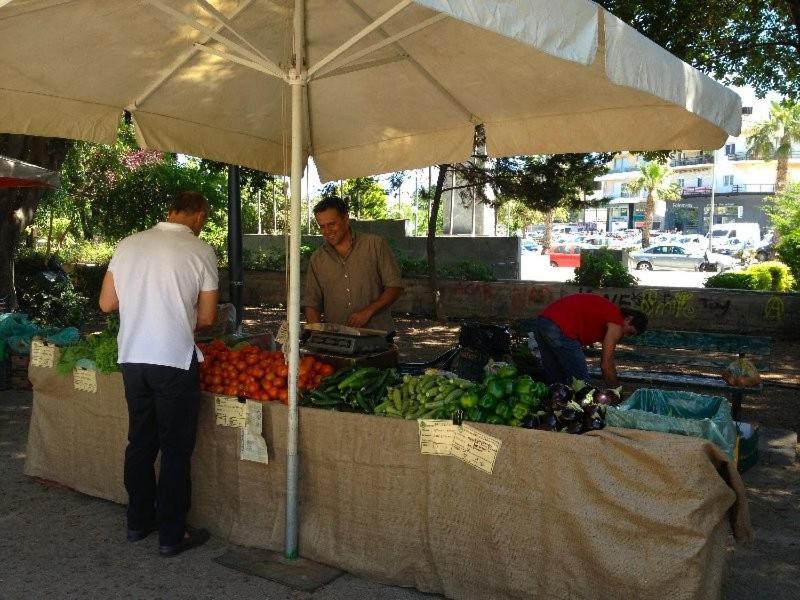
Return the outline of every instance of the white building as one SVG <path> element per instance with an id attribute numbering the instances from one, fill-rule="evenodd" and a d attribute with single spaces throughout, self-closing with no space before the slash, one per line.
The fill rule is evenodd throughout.
<path id="1" fill-rule="evenodd" d="M 742 99 L 742 134 L 736 137 L 730 136 L 723 147 L 715 151 L 680 151 L 672 154 L 669 165 L 673 171 L 671 181 L 682 189 L 682 199 L 672 202 L 657 201 L 653 229 L 674 228 L 689 232 L 708 230 L 712 184 L 715 194 L 714 223 L 739 222 L 759 222 L 764 229 L 767 225 L 767 218 L 763 210 L 763 199 L 774 192 L 776 160 L 767 161 L 751 156 L 747 151 L 747 135 L 754 125 L 769 118 L 770 100 L 777 100 L 776 95 L 759 100 L 751 89 L 737 89 Z M 642 157 L 622 151 L 614 157 L 608 174 L 598 178 L 601 188 L 595 196 L 599 198 L 610 198 L 605 215 L 595 209 L 588 209 L 584 220 L 597 222 L 599 228 L 611 230 L 623 228 L 641 227 L 644 219 L 645 193 L 635 195 L 628 192 L 624 186 L 638 178 Z M 800 146 L 790 155 L 788 181 L 800 181 Z M 604 223 L 597 221 L 605 216 Z"/>

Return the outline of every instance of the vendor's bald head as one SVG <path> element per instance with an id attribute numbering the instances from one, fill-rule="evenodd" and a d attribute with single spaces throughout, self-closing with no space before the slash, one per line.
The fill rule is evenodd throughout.
<path id="1" fill-rule="evenodd" d="M 179 193 L 170 205 L 168 213 L 168 221 L 172 223 L 176 223 L 185 225 L 190 228 L 195 235 L 199 235 L 207 219 L 209 211 L 209 203 L 205 196 L 197 192 L 187 191 Z"/>

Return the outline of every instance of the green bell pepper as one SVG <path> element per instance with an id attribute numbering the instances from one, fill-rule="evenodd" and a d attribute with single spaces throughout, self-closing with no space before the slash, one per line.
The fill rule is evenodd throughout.
<path id="1" fill-rule="evenodd" d="M 492 414 L 487 417 L 485 421 L 487 424 L 491 424 L 502 425 L 505 423 L 504 419 L 498 415 L 494 414 Z"/>
<path id="2" fill-rule="evenodd" d="M 522 421 L 517 419 L 513 419 L 507 422 L 507 426 L 520 427 L 521 425 Z"/>
<path id="3" fill-rule="evenodd" d="M 501 378 L 500 381 L 503 386 L 504 397 L 509 397 L 513 395 L 514 391 L 514 377 L 509 377 L 507 378 Z"/>
<path id="4" fill-rule="evenodd" d="M 474 408 L 469 409 L 466 415 L 466 420 L 474 422 L 483 422 L 485 417 L 483 410 L 477 407 L 472 407 Z"/>
<path id="5" fill-rule="evenodd" d="M 502 399 L 506 394 L 506 387 L 503 379 L 501 379 L 495 376 L 490 376 L 486 381 L 486 392 L 498 400 Z"/>
<path id="6" fill-rule="evenodd" d="M 514 383 L 514 394 L 517 396 L 523 395 L 527 395 L 531 394 L 534 387 L 534 381 L 530 376 L 524 375 L 517 378 Z"/>
<path id="7" fill-rule="evenodd" d="M 479 406 L 484 409 L 492 411 L 497 404 L 498 399 L 490 393 L 486 392 L 480 399 L 479 402 Z"/>
<path id="8" fill-rule="evenodd" d="M 529 407 L 521 402 L 516 403 L 511 410 L 511 414 L 513 415 L 513 418 L 521 421 L 529 412 Z"/>
<path id="9" fill-rule="evenodd" d="M 461 395 L 459 402 L 462 409 L 467 410 L 477 407 L 479 399 L 476 393 L 470 391 L 465 393 Z"/>
<path id="10" fill-rule="evenodd" d="M 510 418 L 512 409 L 508 404 L 502 402 L 497 404 L 495 408 L 495 414 L 501 418 L 504 422 Z"/>
<path id="11" fill-rule="evenodd" d="M 512 365 L 506 365 L 501 367 L 497 371 L 497 375 L 502 378 L 513 378 L 517 376 L 518 372 L 516 367 Z"/>
<path id="12" fill-rule="evenodd" d="M 541 382 L 535 382 L 532 391 L 533 395 L 541 400 L 546 397 L 549 389 L 547 385 Z"/>

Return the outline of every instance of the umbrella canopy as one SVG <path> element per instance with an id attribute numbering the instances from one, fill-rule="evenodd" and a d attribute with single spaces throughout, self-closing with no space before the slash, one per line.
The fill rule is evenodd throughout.
<path id="1" fill-rule="evenodd" d="M 298 531 L 297 375 L 300 315 L 300 178 L 307 156 L 313 156 L 323 181 L 464 160 L 472 153 L 474 126 L 485 125 L 488 153 L 493 156 L 628 149 L 717 148 L 740 129 L 740 98 L 667 53 L 588 0 L 192 0 L 0 0 L 0 130 L 114 143 L 121 109 L 132 112 L 141 145 L 291 175 L 288 323 L 289 393 L 287 452 L 286 555 L 296 556 Z"/>
<path id="2" fill-rule="evenodd" d="M 323 181 L 464 160 L 472 151 L 474 124 L 485 124 L 488 154 L 495 156 L 630 149 L 703 149 L 720 147 L 728 135 L 740 132 L 739 97 L 668 53 L 598 6 L 585 0 L 472 1 L 464 0 L 308 0 L 305 4 L 305 62 L 303 154 L 313 156 Z M 65 137 L 113 143 L 121 110 L 133 113 L 141 146 L 191 154 L 287 175 L 290 103 L 288 71 L 292 58 L 294 0 L 29 0 L 12 0 L 0 9 L 0 128 L 9 132 Z"/>
<path id="3" fill-rule="evenodd" d="M 52 188 L 58 186 L 59 179 L 58 174 L 38 166 L 0 155 L 0 189 L 5 188 Z"/>

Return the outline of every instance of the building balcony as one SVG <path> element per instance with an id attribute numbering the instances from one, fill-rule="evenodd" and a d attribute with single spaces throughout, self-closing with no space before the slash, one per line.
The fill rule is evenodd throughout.
<path id="1" fill-rule="evenodd" d="M 687 157 L 670 157 L 670 166 L 675 167 L 690 166 L 712 164 L 713 162 L 713 155 L 707 155 L 703 154 L 703 155 Z"/>
<path id="2" fill-rule="evenodd" d="M 772 194 L 775 189 L 775 184 L 735 184 L 730 186 L 719 186 L 716 191 L 717 194 Z M 681 194 L 683 198 L 701 196 L 709 196 L 711 193 L 711 186 L 699 186 L 697 187 L 682 187 Z"/>
<path id="3" fill-rule="evenodd" d="M 726 155 L 729 161 L 756 161 L 765 160 L 763 156 L 748 152 L 738 152 L 734 153 L 730 153 Z M 788 155 L 788 160 L 800 160 L 800 151 L 791 151 Z M 773 155 L 769 160 L 775 160 L 777 156 Z"/>

